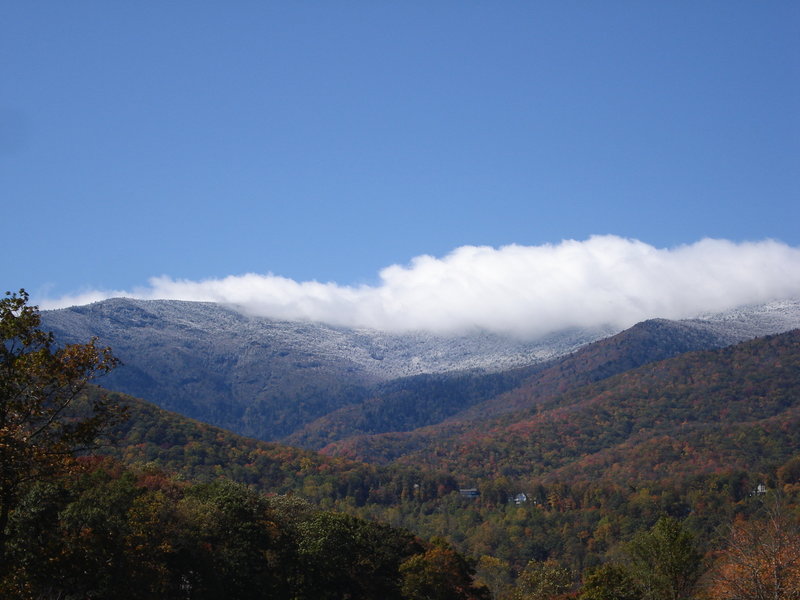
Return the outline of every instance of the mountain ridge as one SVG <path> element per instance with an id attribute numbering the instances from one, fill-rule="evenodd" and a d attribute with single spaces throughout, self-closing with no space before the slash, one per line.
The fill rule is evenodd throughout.
<path id="1" fill-rule="evenodd" d="M 548 398 L 546 403 L 517 414 L 513 420 L 482 421 L 480 427 L 437 441 L 437 459 L 428 461 L 424 449 L 408 453 L 394 464 L 435 465 L 436 469 L 487 474 L 483 461 L 475 472 L 475 457 L 493 454 L 497 466 L 508 460 L 508 467 L 516 470 L 532 464 L 548 479 L 576 479 L 607 476 L 610 469 L 622 480 L 634 473 L 646 480 L 659 455 L 642 451 L 649 445 L 659 446 L 659 435 L 674 445 L 671 457 L 662 459 L 672 466 L 694 460 L 710 471 L 723 466 L 741 468 L 773 459 L 786 460 L 800 444 L 796 425 L 800 424 L 800 409 L 796 397 L 800 374 L 800 328 L 785 333 L 762 337 L 714 350 L 694 351 L 625 371 L 598 382 L 574 388 Z M 773 439 L 751 440 L 751 444 L 741 444 L 733 433 L 737 430 L 772 432 Z"/>
<path id="2" fill-rule="evenodd" d="M 552 362 L 582 351 L 593 343 L 614 338 L 607 330 L 571 330 L 529 343 L 485 333 L 448 337 L 422 333 L 400 334 L 340 328 L 305 322 L 287 322 L 248 316 L 230 307 L 209 303 L 116 299 L 79 307 L 42 312 L 42 325 L 64 343 L 97 337 L 100 344 L 111 346 L 124 364 L 103 382 L 107 388 L 146 399 L 160 406 L 244 435 L 266 440 L 288 440 L 309 447 L 322 447 L 332 440 L 313 432 L 325 430 L 334 418 L 348 427 L 365 418 L 372 420 L 361 433 L 408 430 L 474 414 L 507 412 L 516 408 L 508 396 L 495 400 Z M 651 321 L 651 329 L 659 323 L 695 343 L 682 350 L 717 347 L 760 334 L 800 325 L 800 301 L 785 301 L 687 321 Z M 444 396 L 429 385 L 427 391 L 418 394 L 428 376 L 428 382 L 462 391 L 444 407 L 436 403 Z M 395 425 L 389 417 L 402 409 L 406 411 Z M 480 393 L 462 385 L 471 378 Z"/>

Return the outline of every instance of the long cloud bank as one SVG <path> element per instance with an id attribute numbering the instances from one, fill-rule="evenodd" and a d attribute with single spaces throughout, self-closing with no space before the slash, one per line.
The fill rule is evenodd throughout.
<path id="1" fill-rule="evenodd" d="M 152 278 L 147 287 L 131 291 L 97 291 L 40 303 L 46 309 L 87 303 L 115 296 L 219 302 L 234 305 L 249 314 L 289 320 L 308 320 L 343 326 L 364 327 L 394 331 L 425 330 L 441 333 L 455 333 L 478 329 L 530 338 L 565 328 L 603 326 L 626 327 L 647 318 L 689 318 L 705 312 L 717 312 L 745 304 L 800 297 L 800 249 L 773 240 L 742 243 L 711 239 L 669 249 L 659 249 L 640 241 L 606 235 L 542 246 L 460 247 L 443 257 L 417 256 L 407 266 L 393 265 L 382 270 L 377 286 L 348 286 L 312 281 L 300 282 L 270 274 L 251 274 L 199 281 L 178 280 L 167 277 Z"/>

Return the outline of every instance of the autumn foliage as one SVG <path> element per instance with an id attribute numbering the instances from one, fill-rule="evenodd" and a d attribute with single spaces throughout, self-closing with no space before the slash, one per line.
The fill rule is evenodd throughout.
<path id="1" fill-rule="evenodd" d="M 17 294 L 8 293 L 0 302 L 0 439 L 0 560 L 5 552 L 8 522 L 25 485 L 69 472 L 75 453 L 95 447 L 103 428 L 121 415 L 116 406 L 108 403 L 103 395 L 98 395 L 90 406 L 78 406 L 76 399 L 86 383 L 114 368 L 118 362 L 107 348 L 98 348 L 93 340 L 85 344 L 72 344 L 57 348 L 52 335 L 41 330 L 37 307 L 27 305 L 29 295 L 23 289 Z"/>
<path id="2" fill-rule="evenodd" d="M 797 521 L 778 500 L 773 498 L 758 515 L 750 519 L 738 518 L 731 527 L 727 547 L 718 554 L 716 567 L 710 576 L 708 598 L 715 600 L 796 600 L 800 598 L 800 528 Z"/>

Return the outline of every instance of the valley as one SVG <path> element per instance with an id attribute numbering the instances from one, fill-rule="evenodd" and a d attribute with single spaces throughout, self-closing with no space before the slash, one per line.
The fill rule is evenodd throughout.
<path id="1" fill-rule="evenodd" d="M 478 580 L 497 599 L 512 598 L 535 565 L 559 565 L 570 573 L 573 588 L 600 569 L 622 564 L 636 541 L 672 519 L 690 538 L 697 555 L 711 562 L 735 519 L 761 519 L 765 499 L 777 497 L 793 511 L 800 497 L 800 324 L 798 303 L 784 302 L 686 321 L 648 320 L 618 333 L 574 332 L 534 342 L 492 341 L 483 347 L 480 334 L 455 340 L 346 331 L 317 325 L 254 320 L 224 307 L 124 300 L 42 314 L 43 325 L 67 342 L 97 336 L 99 344 L 117 346 L 123 365 L 88 389 L 82 400 L 88 407 L 104 396 L 127 409 L 129 418 L 115 426 L 101 454 L 132 469 L 157 470 L 203 485 L 227 479 L 270 497 L 298 497 L 320 509 L 413 532 L 421 540 L 442 539 L 471 560 Z M 413 374 L 398 376 L 397 363 L 417 356 Z M 491 356 L 509 352 L 500 363 L 510 368 L 492 368 Z"/>

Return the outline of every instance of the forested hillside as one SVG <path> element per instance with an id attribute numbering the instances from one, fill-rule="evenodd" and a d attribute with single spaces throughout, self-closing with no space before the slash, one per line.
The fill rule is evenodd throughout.
<path id="1" fill-rule="evenodd" d="M 800 385 L 800 330 L 711 351 L 689 353 L 622 373 L 590 385 L 576 384 L 560 393 L 537 396 L 532 407 L 483 421 L 474 420 L 460 425 L 459 434 L 434 437 L 429 427 L 420 434 L 430 446 L 423 446 L 389 465 L 395 470 L 404 463 L 411 472 L 448 473 L 451 479 L 444 487 L 451 491 L 457 478 L 463 486 L 474 480 L 506 477 L 521 480 L 541 477 L 546 481 L 564 476 L 573 481 L 585 479 L 648 480 L 671 477 L 673 469 L 692 476 L 725 468 L 770 470 L 787 460 L 798 443 L 795 424 L 800 406 L 796 391 Z M 268 479 L 280 467 L 292 473 L 302 461 L 323 470 L 362 469 L 354 476 L 365 481 L 365 489 L 376 488 L 368 472 L 378 473 L 368 456 L 357 456 L 360 462 L 325 457 L 288 446 L 259 442 L 158 410 L 151 405 L 128 398 L 133 418 L 119 426 L 120 450 L 129 462 L 159 459 L 171 468 L 197 469 L 191 475 L 197 476 L 205 465 L 225 464 L 240 473 L 239 479 L 284 491 L 299 484 L 283 475 Z M 388 434 L 371 438 L 392 447 L 398 434 Z"/>
<path id="2" fill-rule="evenodd" d="M 439 468 L 471 478 L 502 475 L 512 477 L 553 476 L 562 469 L 574 476 L 646 479 L 669 477 L 675 468 L 691 473 L 710 472 L 722 467 L 769 469 L 786 460 L 798 443 L 796 423 L 800 406 L 800 329 L 788 333 L 759 339 L 714 351 L 691 353 L 631 370 L 591 385 L 579 386 L 541 398 L 530 408 L 473 425 L 457 435 L 433 440 L 432 447 L 422 447 L 398 461 Z"/>
<path id="3" fill-rule="evenodd" d="M 143 398 L 159 406 L 250 437 L 318 449 L 330 443 L 360 435 L 411 430 L 448 420 L 487 416 L 525 407 L 533 396 L 551 393 L 560 386 L 591 382 L 624 370 L 689 350 L 713 348 L 761 335 L 800 326 L 800 303 L 788 302 L 757 306 L 690 321 L 650 321 L 612 338 L 618 349 L 605 345 L 591 349 L 586 345 L 617 332 L 610 328 L 569 329 L 530 341 L 478 330 L 445 337 L 424 332 L 388 332 L 334 327 L 319 323 L 279 321 L 251 316 L 231 306 L 201 302 L 147 301 L 121 298 L 42 313 L 44 329 L 54 332 L 60 343 L 81 342 L 96 336 L 99 344 L 111 346 L 123 364 L 104 380 L 106 388 Z M 560 371 L 549 370 L 539 378 L 531 377 L 552 361 L 573 353 L 573 361 L 560 363 Z"/>
<path id="4" fill-rule="evenodd" d="M 556 394 L 598 381 L 633 368 L 692 350 L 720 347 L 724 344 L 718 335 L 678 322 L 663 320 L 651 320 L 637 325 L 616 335 L 585 346 L 568 356 L 535 366 L 494 375 L 453 376 L 416 389 L 408 387 L 420 380 L 392 382 L 406 394 L 388 393 L 331 414 L 304 428 L 303 432 L 318 432 L 316 439 L 326 437 L 345 441 L 330 444 L 324 451 L 331 454 L 342 453 L 363 460 L 386 463 L 417 449 L 424 451 L 428 444 L 476 427 L 483 428 L 483 422 L 495 415 L 517 412 L 532 407 Z M 418 425 L 419 431 L 402 434 L 414 428 L 404 426 L 390 427 L 394 423 L 405 425 L 421 414 L 426 416 L 437 411 L 444 416 Z M 387 435 L 374 438 L 362 435 L 392 431 Z M 480 393 L 487 388 L 496 394 Z M 422 427 L 442 422 L 440 426 Z M 501 390 L 500 383 L 509 389 Z M 297 434 L 287 441 L 297 439 Z"/>
<path id="5" fill-rule="evenodd" d="M 471 564 L 442 540 L 429 544 L 405 531 L 340 514 L 322 511 L 297 497 L 263 495 L 221 477 L 204 484 L 187 482 L 152 466 L 126 467 L 109 459 L 89 458 L 81 460 L 70 478 L 44 480 L 26 490 L 10 520 L 4 570 L 0 571 L 0 592 L 4 598 L 119 598 L 123 599 L 182 598 L 202 599 L 313 598 L 383 598 L 400 600 L 426 597 L 427 589 L 441 589 L 463 600 L 489 599 L 488 589 L 473 582 Z"/>
<path id="6" fill-rule="evenodd" d="M 60 342 L 81 342 L 93 337 L 113 349 L 124 365 L 109 375 L 104 384 L 110 389 L 143 398 L 162 407 L 255 438 L 276 441 L 299 431 L 306 425 L 341 408 L 353 406 L 382 393 L 375 384 L 416 375 L 458 373 L 466 371 L 497 372 L 542 361 L 564 353 L 613 332 L 604 328 L 568 331 L 540 340 L 526 341 L 479 331 L 459 336 L 439 336 L 424 332 L 392 333 L 372 330 L 340 328 L 302 321 L 289 322 L 251 316 L 232 307 L 211 303 L 168 301 L 145 301 L 121 298 L 42 313 L 44 328 L 55 333 Z"/>
<path id="7" fill-rule="evenodd" d="M 248 484 L 268 493 L 287 492 L 311 500 L 315 505 L 376 520 L 411 530 L 425 538 L 446 537 L 462 551 L 476 557 L 483 582 L 499 578 L 507 588 L 530 561 L 552 561 L 570 568 L 573 578 L 619 553 L 634 536 L 651 528 L 664 515 L 681 520 L 701 555 L 724 541 L 726 527 L 739 515 L 757 514 L 763 498 L 755 493 L 761 483 L 773 494 L 777 486 L 790 500 L 800 489 L 800 453 L 770 471 L 719 468 L 713 473 L 686 473 L 679 456 L 671 456 L 675 475 L 654 481 L 636 475 L 623 483 L 608 479 L 569 478 L 517 480 L 507 477 L 484 478 L 473 481 L 481 494 L 476 498 L 462 497 L 452 476 L 399 467 L 380 468 L 247 439 L 167 413 L 138 401 L 127 399 L 133 413 L 128 424 L 117 430 L 125 436 L 111 452 L 147 470 L 162 465 L 177 469 L 186 478 L 214 483 L 222 475 Z M 524 492 L 525 501 L 514 499 Z"/>
<path id="8" fill-rule="evenodd" d="M 442 422 L 449 418 L 456 418 L 471 407 L 485 403 L 510 390 L 516 389 L 534 373 L 545 367 L 537 365 L 500 373 L 467 373 L 423 375 L 395 380 L 375 386 L 367 398 L 331 412 L 315 420 L 281 441 L 286 443 L 309 448 L 319 449 L 334 441 L 360 435 L 412 430 Z"/>
<path id="9" fill-rule="evenodd" d="M 48 465 L 32 478 L 9 479 L 13 495 L 2 495 L 6 513 L 0 548 L 6 559 L 1 589 L 10 598 L 48 597 L 70 589 L 66 597 L 218 597 L 223 589 L 232 597 L 339 598 L 434 598 L 519 600 L 557 597 L 645 599 L 689 598 L 701 593 L 714 600 L 730 597 L 732 585 L 762 585 L 760 565 L 749 582 L 737 569 L 742 555 L 759 556 L 779 542 L 786 551 L 768 560 L 789 561 L 780 585 L 800 590 L 799 556 L 800 437 L 800 329 L 714 350 L 686 351 L 716 344 L 701 331 L 666 321 L 650 321 L 545 365 L 503 373 L 422 376 L 385 383 L 344 411 L 327 415 L 302 433 L 310 446 L 338 438 L 323 454 L 243 437 L 103 388 L 68 385 L 48 392 L 75 399 L 54 431 L 62 437 L 107 422 L 108 443 L 75 447 L 76 458 L 62 463 L 48 454 L 19 454 L 20 460 Z M 75 353 L 68 347 L 56 349 L 50 337 L 33 337 L 34 342 L 56 357 L 55 368 Z M 28 434 L 2 429 L 3 450 L 25 446 Z M 34 376 L 37 362 L 16 362 L 13 343 L 8 364 Z M 101 355 L 91 343 L 75 355 L 97 361 Z M 2 390 L 29 389 L 25 378 Z M 119 417 L 97 420 L 98 409 Z M 391 431 L 394 422 L 408 431 Z"/>
<path id="10" fill-rule="evenodd" d="M 391 504 L 412 496 L 429 500 L 457 490 L 457 481 L 447 473 L 402 466 L 376 466 L 368 463 L 327 456 L 294 447 L 247 438 L 158 408 L 151 404 L 122 394 L 112 393 L 111 400 L 127 407 L 129 418 L 115 426 L 110 433 L 113 442 L 101 449 L 102 453 L 112 456 L 128 464 L 152 464 L 196 481 L 212 481 L 221 475 L 265 492 L 276 494 L 296 493 L 320 506 L 331 507 L 340 502 L 362 505 L 368 502 Z M 88 388 L 85 401 L 91 403 L 106 392 L 99 388 Z"/>
<path id="11" fill-rule="evenodd" d="M 310 454 L 288 452 L 283 461 L 277 448 L 261 448 L 248 457 L 262 466 L 278 467 L 281 473 L 269 473 L 256 491 L 223 476 L 223 465 L 242 451 L 226 444 L 224 431 L 206 428 L 131 399 L 116 397 L 87 385 L 119 365 L 111 350 L 94 343 L 56 345 L 54 337 L 41 329 L 37 309 L 27 305 L 28 296 L 23 290 L 0 300 L 0 595 L 8 600 L 114 598 L 125 600 L 159 598 L 196 600 L 278 598 L 289 600 L 359 598 L 418 600 L 434 595 L 463 600 L 489 600 L 489 589 L 475 582 L 471 563 L 442 540 L 426 542 L 405 531 L 342 514 L 323 511 L 298 498 L 278 495 L 271 488 L 304 481 L 303 470 L 316 467 Z M 163 470 L 137 452 L 157 443 L 164 453 L 155 452 L 149 457 L 177 467 L 196 481 Z M 98 454 L 102 449 L 119 452 L 106 443 L 115 439 L 131 449 L 128 465 Z M 338 462 L 322 459 L 315 462 L 321 473 Z M 179 456 L 170 449 L 188 447 L 190 452 Z M 299 469 L 293 481 L 289 473 L 293 467 Z"/>
<path id="12" fill-rule="evenodd" d="M 378 386 L 367 400 L 352 404 L 321 417 L 284 440 L 288 443 L 319 449 L 330 442 L 366 434 L 409 431 L 445 421 L 482 420 L 492 415 L 506 413 L 528 407 L 561 390 L 600 380 L 647 363 L 671 357 L 687 351 L 725 346 L 719 335 L 684 323 L 652 319 L 611 337 L 586 345 L 568 356 L 527 367 L 495 374 L 473 373 L 441 375 L 428 375 L 396 380 Z M 377 457 L 365 453 L 361 458 L 372 461 Z"/>
<path id="13" fill-rule="evenodd" d="M 296 493 L 324 507 L 410 529 L 425 538 L 443 536 L 462 551 L 479 559 L 479 573 L 485 582 L 495 577 L 496 591 L 507 588 L 530 561 L 553 561 L 570 569 L 573 578 L 616 558 L 638 534 L 649 530 L 665 515 L 681 522 L 699 555 L 709 554 L 725 540 L 727 527 L 737 519 L 758 513 L 764 496 L 756 492 L 763 485 L 769 495 L 779 489 L 790 506 L 800 488 L 800 447 L 797 390 L 800 383 L 800 332 L 796 331 L 718 350 L 685 354 L 540 399 L 531 409 L 492 418 L 491 424 L 440 441 L 429 449 L 382 467 L 244 439 L 131 400 L 134 417 L 117 431 L 123 436 L 115 453 L 129 462 L 151 461 L 181 471 L 188 477 L 210 480 L 222 474 L 267 491 Z M 464 496 L 458 489 L 477 488 L 477 496 Z M 390 446 L 398 433 L 378 437 Z"/>

